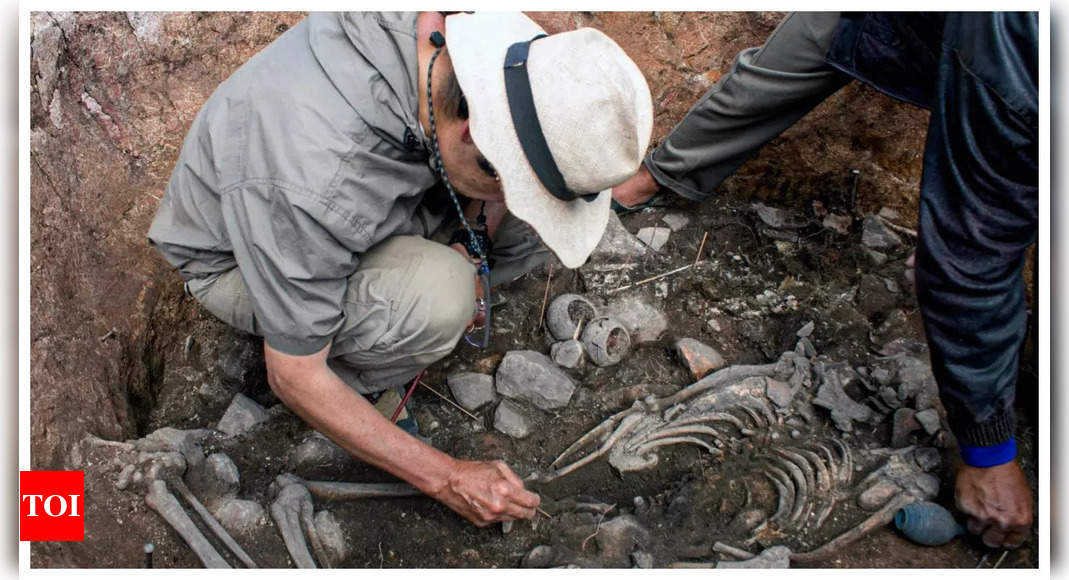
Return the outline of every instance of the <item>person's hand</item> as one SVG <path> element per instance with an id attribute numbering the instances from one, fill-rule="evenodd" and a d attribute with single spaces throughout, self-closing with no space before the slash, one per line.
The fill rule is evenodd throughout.
<path id="1" fill-rule="evenodd" d="M 430 495 L 481 528 L 495 522 L 532 518 L 535 514 L 535 509 L 540 503 L 539 496 L 526 490 L 521 479 L 501 461 L 468 461 L 458 460 L 456 469 L 443 487 Z"/>
<path id="2" fill-rule="evenodd" d="M 485 320 L 485 307 L 481 307 L 476 313 L 469 323 L 468 328 L 469 331 L 482 325 Z M 483 286 L 477 273 L 474 279 L 475 295 L 477 304 L 483 304 L 485 299 Z M 470 261 L 472 260 L 467 250 L 462 244 L 454 243 L 449 246 Z M 478 258 L 474 261 L 478 264 Z"/>
<path id="3" fill-rule="evenodd" d="M 1021 545 L 1028 534 L 1033 521 L 1032 500 L 1031 491 L 1020 467 L 1015 460 L 1005 464 L 983 468 L 964 465 L 959 468 L 956 479 L 956 501 L 958 509 L 968 517 L 967 526 L 970 533 L 981 536 L 985 545 L 994 548 L 1015 548 Z"/>
<path id="4" fill-rule="evenodd" d="M 636 174 L 612 189 L 612 198 L 618 203 L 626 207 L 634 207 L 647 202 L 656 194 L 659 186 L 653 178 L 646 166 L 642 164 Z"/>

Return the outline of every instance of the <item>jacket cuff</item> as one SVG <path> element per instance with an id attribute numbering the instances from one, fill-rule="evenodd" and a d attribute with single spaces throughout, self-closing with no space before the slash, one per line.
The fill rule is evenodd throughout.
<path id="1" fill-rule="evenodd" d="M 1017 447 L 1015 439 L 1012 438 L 1007 441 L 993 446 L 977 447 L 964 445 L 960 445 L 960 453 L 963 461 L 967 464 L 974 467 L 991 467 L 1004 464 L 1014 460 L 1017 454 Z"/>
<path id="2" fill-rule="evenodd" d="M 1014 438 L 1015 430 L 1015 420 L 1012 408 L 996 414 L 982 423 L 974 423 L 970 421 L 957 422 L 951 417 L 951 424 L 961 447 L 993 447 L 1005 443 Z"/>

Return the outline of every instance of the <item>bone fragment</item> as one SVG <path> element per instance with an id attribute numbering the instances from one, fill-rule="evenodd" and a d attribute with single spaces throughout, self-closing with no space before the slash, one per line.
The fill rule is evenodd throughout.
<path id="1" fill-rule="evenodd" d="M 183 539 L 207 568 L 230 568 L 230 566 L 200 531 L 182 508 L 175 496 L 169 492 L 165 483 L 161 480 L 153 480 L 149 486 L 149 491 L 146 497 L 146 503 L 162 517 Z"/>
<path id="2" fill-rule="evenodd" d="M 904 493 L 893 497 L 885 506 L 855 527 L 847 531 L 820 547 L 808 552 L 791 554 L 791 560 L 798 562 L 818 562 L 834 555 L 851 543 L 879 527 L 889 524 L 898 510 L 917 500 L 912 494 Z"/>
<path id="3" fill-rule="evenodd" d="M 570 456 L 577 451 L 585 446 L 598 437 L 607 437 L 612 431 L 617 422 L 623 417 L 627 416 L 639 410 L 636 406 L 613 415 L 594 428 L 590 430 L 558 456 L 549 466 L 553 467 L 560 463 L 563 459 Z"/>
<path id="4" fill-rule="evenodd" d="M 775 372 L 776 362 L 763 365 L 736 365 L 719 370 L 690 385 L 673 395 L 650 402 L 649 406 L 651 411 L 659 412 L 683 401 L 688 400 L 702 393 L 725 385 L 729 385 L 751 376 L 772 376 Z"/>
<path id="5" fill-rule="evenodd" d="M 565 467 L 559 469 L 547 476 L 551 480 L 560 477 L 585 465 L 590 463 L 602 455 L 609 451 L 616 442 L 631 431 L 640 422 L 643 417 L 637 414 L 625 417 L 620 423 L 619 427 L 610 435 L 602 446 L 596 451 Z"/>
<path id="6" fill-rule="evenodd" d="M 756 557 L 756 555 L 745 550 L 740 549 L 718 541 L 713 545 L 712 549 L 718 553 L 725 554 L 740 560 L 748 560 Z"/>
<path id="7" fill-rule="evenodd" d="M 302 531 L 302 511 L 312 512 L 312 506 L 309 491 L 301 484 L 288 484 L 280 490 L 277 498 L 270 508 L 271 513 L 283 537 L 284 542 L 296 566 L 300 568 L 316 568 Z"/>
<path id="8" fill-rule="evenodd" d="M 314 481 L 303 481 L 304 485 L 315 498 L 336 501 L 346 501 L 360 499 L 390 497 L 405 497 L 419 495 L 423 492 L 408 484 L 402 483 L 361 483 Z"/>
<path id="9" fill-rule="evenodd" d="M 242 548 L 218 521 L 202 504 L 188 488 L 181 479 L 175 479 L 172 483 L 185 500 L 189 503 L 210 529 L 224 544 L 232 553 L 238 557 L 247 568 L 259 568 L 254 561 Z"/>
<path id="10" fill-rule="evenodd" d="M 659 447 L 683 443 L 691 443 L 703 447 L 713 455 L 719 457 L 723 455 L 721 451 L 703 440 L 693 437 L 685 436 L 679 437 L 669 437 L 659 438 L 642 445 L 636 450 L 636 454 L 640 455 Z"/>

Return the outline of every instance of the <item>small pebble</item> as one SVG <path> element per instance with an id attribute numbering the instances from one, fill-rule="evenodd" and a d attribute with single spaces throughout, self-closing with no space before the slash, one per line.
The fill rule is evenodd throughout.
<path id="1" fill-rule="evenodd" d="M 794 439 L 796 439 L 800 438 L 801 434 L 799 430 L 795 429 L 794 429 L 790 432 L 790 436 Z"/>

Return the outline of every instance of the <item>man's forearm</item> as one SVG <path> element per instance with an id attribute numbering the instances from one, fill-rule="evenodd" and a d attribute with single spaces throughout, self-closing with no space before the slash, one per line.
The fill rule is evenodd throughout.
<path id="1" fill-rule="evenodd" d="M 323 362 L 320 366 L 306 365 L 280 370 L 277 363 L 280 353 L 271 353 L 268 347 L 268 376 L 272 389 L 287 406 L 313 427 L 340 445 L 349 453 L 406 481 L 426 493 L 433 495 L 445 486 L 456 467 L 456 461 L 449 456 L 425 444 L 394 426 L 360 395 L 348 387 Z"/>

